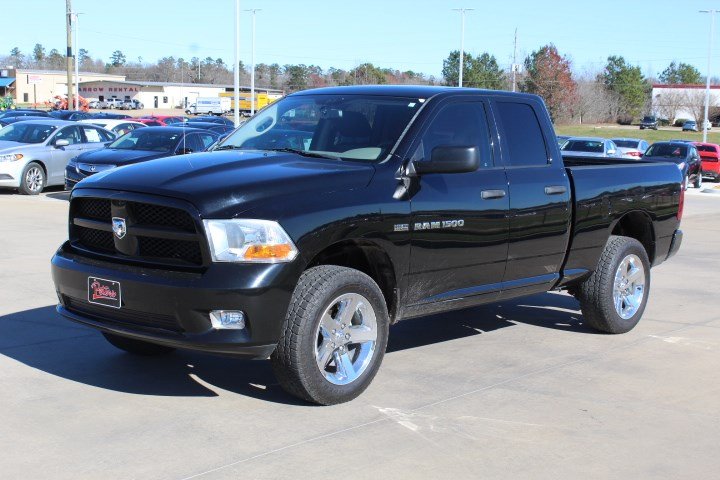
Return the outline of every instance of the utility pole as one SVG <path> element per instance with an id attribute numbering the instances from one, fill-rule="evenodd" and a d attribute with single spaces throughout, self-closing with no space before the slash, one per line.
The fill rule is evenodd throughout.
<path id="1" fill-rule="evenodd" d="M 78 40 L 79 18 L 80 13 L 74 13 L 74 41 L 75 53 L 74 57 L 75 61 L 74 63 L 75 69 L 75 96 L 77 104 L 75 110 L 79 110 L 79 101 L 80 97 L 79 90 L 79 44 Z"/>
<path id="2" fill-rule="evenodd" d="M 239 100 L 239 80 L 240 76 L 239 67 L 239 60 L 240 38 L 239 34 L 240 12 L 240 0 L 235 0 L 235 38 L 234 73 L 234 123 L 235 127 L 238 127 L 240 123 Z"/>
<path id="3" fill-rule="evenodd" d="M 463 85 L 464 54 L 464 43 L 465 21 L 465 13 L 468 11 L 472 11 L 475 9 L 469 8 L 457 8 L 451 10 L 455 11 L 459 11 L 461 14 L 461 43 L 459 63 L 459 76 L 458 87 L 462 87 Z"/>
<path id="4" fill-rule="evenodd" d="M 252 43 L 251 66 L 251 116 L 254 116 L 255 112 L 256 103 L 255 84 L 255 40 L 256 12 L 261 11 L 261 9 L 248 9 L 247 11 L 252 13 Z"/>
<path id="5" fill-rule="evenodd" d="M 516 79 L 518 66 L 516 61 L 517 55 L 517 29 L 516 27 L 514 37 L 514 44 L 512 68 L 512 91 L 516 93 L 516 88 L 517 84 Z"/>
<path id="6" fill-rule="evenodd" d="M 72 38 L 72 0 L 66 0 L 66 26 L 67 48 L 66 54 L 67 58 L 66 60 L 67 82 L 67 109 L 72 111 L 73 105 L 73 61 Z"/>
<path id="7" fill-rule="evenodd" d="M 711 18 L 710 34 L 709 38 L 708 55 L 708 63 L 706 77 L 706 86 L 704 110 L 703 133 L 703 143 L 707 142 L 707 132 L 709 121 L 708 114 L 709 116 L 710 88 L 711 66 L 712 50 L 714 35 L 715 15 L 717 11 L 715 10 L 701 10 L 700 13 L 709 13 Z"/>

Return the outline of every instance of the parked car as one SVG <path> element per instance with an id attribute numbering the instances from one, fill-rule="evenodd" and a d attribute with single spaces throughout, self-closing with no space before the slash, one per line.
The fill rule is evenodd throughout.
<path id="1" fill-rule="evenodd" d="M 104 109 L 119 109 L 123 103 L 123 100 L 119 98 L 107 98 L 109 99 L 105 99 L 102 103 Z"/>
<path id="2" fill-rule="evenodd" d="M 179 116 L 163 115 L 152 115 L 136 118 L 135 120 L 139 122 L 144 123 L 149 126 L 167 126 L 185 122 L 184 121 L 184 118 Z"/>
<path id="3" fill-rule="evenodd" d="M 47 111 L 35 109 L 14 109 L 12 110 L 7 110 L 0 112 L 0 119 L 12 117 L 24 116 L 41 117 L 50 117 L 50 115 Z"/>
<path id="4" fill-rule="evenodd" d="M 640 130 L 647 129 L 652 129 L 657 130 L 658 128 L 658 121 L 655 115 L 649 115 L 648 116 L 644 116 L 640 124 Z"/>
<path id="5" fill-rule="evenodd" d="M 228 125 L 234 127 L 234 121 L 222 116 L 199 116 L 188 120 L 188 121 L 199 122 L 203 122 L 216 123 Z"/>
<path id="6" fill-rule="evenodd" d="M 720 178 L 720 145 L 710 143 L 694 142 L 695 145 L 701 158 L 701 164 L 702 176 L 712 179 L 714 181 L 718 181 Z"/>
<path id="7" fill-rule="evenodd" d="M 684 122 L 682 126 L 682 130 L 683 132 L 688 131 L 696 132 L 698 131 L 698 127 L 697 122 L 692 120 L 687 120 L 689 121 Z"/>
<path id="8" fill-rule="evenodd" d="M 98 109 L 102 108 L 101 106 L 101 102 L 98 100 L 92 100 L 88 102 L 88 107 L 91 109 Z"/>
<path id="9" fill-rule="evenodd" d="M 204 151 L 216 141 L 218 135 L 212 132 L 189 128 L 179 127 L 145 127 L 140 129 L 134 130 L 119 138 L 102 150 L 84 153 L 70 160 L 65 170 L 65 186 L 67 190 L 71 189 L 81 180 L 96 173 L 117 167 L 174 155 L 178 155 Z"/>
<path id="10" fill-rule="evenodd" d="M 184 124 L 186 127 L 207 130 L 223 135 L 233 131 L 235 128 L 228 125 L 216 123 L 204 122 L 199 122 L 191 121 Z"/>
<path id="11" fill-rule="evenodd" d="M 50 117 L 45 117 L 37 116 L 39 117 L 31 116 L 16 116 L 14 117 L 10 117 L 0 118 L 0 127 L 3 127 L 7 125 L 21 121 L 36 120 L 45 120 Z"/>
<path id="12" fill-rule="evenodd" d="M 129 119 L 136 120 L 130 115 L 121 113 L 99 112 L 91 113 L 89 118 L 98 119 Z"/>
<path id="13" fill-rule="evenodd" d="M 649 144 L 646 140 L 631 138 L 613 138 L 612 140 L 616 145 L 621 157 L 632 159 L 640 159 L 649 146 Z"/>
<path id="14" fill-rule="evenodd" d="M 561 155 L 569 155 L 591 157 L 609 157 L 618 158 L 621 156 L 615 143 L 611 140 L 595 137 L 572 137 L 561 147 Z"/>
<path id="15" fill-rule="evenodd" d="M 119 108 L 125 110 L 133 110 L 142 109 L 144 108 L 144 104 L 138 100 L 134 99 L 130 100 L 123 101 Z"/>
<path id="16" fill-rule="evenodd" d="M 77 121 L 82 120 L 87 118 L 91 118 L 92 114 L 87 112 L 72 110 L 56 110 L 49 112 L 50 116 L 57 119 L 72 121 Z"/>
<path id="17" fill-rule="evenodd" d="M 127 119 L 98 119 L 95 118 L 91 119 L 83 120 L 79 123 L 87 123 L 99 126 L 113 132 L 118 137 L 136 129 L 148 126 L 140 122 L 131 121 Z"/>
<path id="18" fill-rule="evenodd" d="M 69 160 L 82 152 L 100 149 L 114 139 L 114 134 L 100 127 L 53 119 L 17 122 L 0 129 L 0 187 L 8 187 L 18 189 L 21 194 L 35 195 L 41 192 L 46 186 L 63 185 L 65 168 Z"/>
<path id="19" fill-rule="evenodd" d="M 684 186 L 686 189 L 688 184 L 692 183 L 695 188 L 701 188 L 702 184 L 702 167 L 700 155 L 694 144 L 683 142 L 656 142 L 649 147 L 642 158 L 643 161 L 662 162 L 671 162 L 676 164 L 683 174 L 684 180 Z"/>
<path id="20" fill-rule="evenodd" d="M 301 91 L 274 102 L 228 136 L 215 151 L 130 165 L 87 178 L 74 191 L 69 204 L 69 238 L 55 253 L 51 266 L 60 315 L 99 330 L 112 345 L 134 354 L 157 355 L 181 348 L 269 359 L 283 389 L 307 401 L 326 405 L 350 401 L 366 389 L 381 366 L 391 325 L 401 320 L 566 288 L 579 299 L 584 325 L 608 333 L 625 333 L 638 324 L 648 300 L 651 268 L 675 254 L 681 243 L 681 172 L 672 164 L 560 156 L 549 115 L 540 96 L 450 87 L 360 86 Z"/>
<path id="21" fill-rule="evenodd" d="M 561 135 L 557 135 L 556 137 L 558 146 L 561 148 L 571 137 L 572 136 Z"/>

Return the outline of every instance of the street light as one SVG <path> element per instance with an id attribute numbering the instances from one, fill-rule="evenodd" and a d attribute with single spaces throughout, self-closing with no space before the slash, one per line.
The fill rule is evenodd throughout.
<path id="1" fill-rule="evenodd" d="M 451 10 L 455 11 L 459 11 L 461 14 L 461 44 L 459 64 L 459 78 L 458 87 L 462 87 L 463 81 L 463 74 L 464 52 L 464 42 L 465 20 L 465 13 L 468 11 L 472 11 L 475 9 L 469 8 L 457 8 Z"/>
<path id="2" fill-rule="evenodd" d="M 239 34 L 240 8 L 240 0 L 235 0 L 235 37 L 234 82 L 234 124 L 236 128 L 240 125 L 239 106 L 239 80 L 240 76 L 239 67 L 239 58 L 240 38 Z"/>
<path id="3" fill-rule="evenodd" d="M 255 114 L 256 99 L 255 92 L 255 24 L 256 12 L 261 11 L 261 9 L 248 9 L 243 11 L 252 12 L 252 37 L 251 70 L 251 117 Z"/>
<path id="4" fill-rule="evenodd" d="M 73 13 L 74 25 L 74 38 L 73 43 L 75 51 L 75 70 L 75 110 L 78 110 L 80 105 L 79 100 L 79 56 L 78 33 L 78 25 L 79 15 L 84 13 L 78 12 Z"/>
<path id="5" fill-rule="evenodd" d="M 712 47 L 714 34 L 715 14 L 717 10 L 700 10 L 699 13 L 709 13 L 711 18 L 711 22 L 708 51 L 708 64 L 706 76 L 706 90 L 704 110 L 703 135 L 703 143 L 707 142 L 707 131 L 709 120 L 708 116 L 709 114 L 710 88 L 711 64 Z"/>

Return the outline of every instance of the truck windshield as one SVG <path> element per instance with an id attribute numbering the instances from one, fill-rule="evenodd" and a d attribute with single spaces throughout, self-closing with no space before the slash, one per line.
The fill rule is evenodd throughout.
<path id="1" fill-rule="evenodd" d="M 38 144 L 43 142 L 55 131 L 57 127 L 53 125 L 47 125 L 27 123 L 19 123 L 6 126 L 0 130 L 0 141 L 9 141 L 32 144 Z"/>
<path id="2" fill-rule="evenodd" d="M 138 129 L 124 135 L 109 145 L 108 148 L 114 149 L 129 150 L 159 151 L 163 152 L 173 150 L 177 144 L 181 134 L 173 131 L 162 131 L 162 129 L 153 129 L 147 132 L 142 129 Z"/>
<path id="3" fill-rule="evenodd" d="M 291 96 L 273 103 L 239 128 L 215 149 L 281 150 L 293 151 L 304 155 L 367 161 L 373 161 L 383 158 L 388 154 L 423 103 L 425 99 L 364 95 L 317 95 Z"/>

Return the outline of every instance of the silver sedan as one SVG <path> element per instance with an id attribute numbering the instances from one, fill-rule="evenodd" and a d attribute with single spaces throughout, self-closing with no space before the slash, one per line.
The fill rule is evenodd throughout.
<path id="1" fill-rule="evenodd" d="M 63 185 L 65 168 L 69 160 L 84 152 L 100 149 L 116 138 L 113 133 L 98 126 L 59 120 L 30 120 L 12 124 L 0 129 L 0 187 L 16 188 L 21 194 L 36 195 L 48 186 Z"/>

